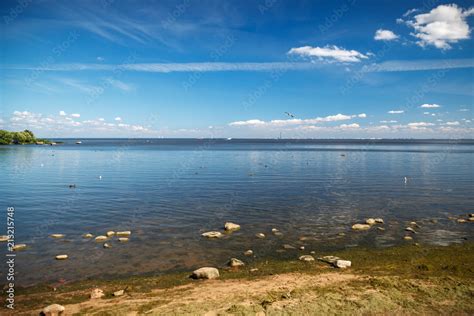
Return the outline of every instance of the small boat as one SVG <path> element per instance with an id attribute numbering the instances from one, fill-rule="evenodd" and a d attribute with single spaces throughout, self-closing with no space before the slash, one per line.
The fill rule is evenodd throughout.
<path id="1" fill-rule="evenodd" d="M 76 141 L 76 144 L 82 144 L 82 141 Z"/>

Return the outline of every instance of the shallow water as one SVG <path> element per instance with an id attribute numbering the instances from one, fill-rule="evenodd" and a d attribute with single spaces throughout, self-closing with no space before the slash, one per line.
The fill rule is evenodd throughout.
<path id="1" fill-rule="evenodd" d="M 12 205 L 15 209 L 16 243 L 28 243 L 29 249 L 16 253 L 16 283 L 21 285 L 98 277 L 109 277 L 190 269 L 203 265 L 223 266 L 230 257 L 237 257 L 248 261 L 275 256 L 294 258 L 313 250 L 318 254 L 330 254 L 331 250 L 361 245 L 383 247 L 401 243 L 407 221 L 417 220 L 421 227 L 414 237 L 417 242 L 443 245 L 473 239 L 474 223 L 460 224 L 447 218 L 474 211 L 474 141 L 408 143 L 401 141 L 391 143 L 368 141 L 331 141 L 163 140 L 86 140 L 80 145 L 75 145 L 75 140 L 67 140 L 61 146 L 0 146 L 0 193 L 2 210 Z M 112 239 L 112 249 L 103 249 L 102 244 L 81 238 L 83 233 L 104 234 L 108 230 L 132 230 L 131 240 L 123 245 Z M 352 232 L 351 225 L 368 217 L 383 217 L 386 231 Z M 199 235 L 204 231 L 221 230 L 226 220 L 242 224 L 242 229 L 219 240 L 206 240 Z M 283 244 L 306 247 L 305 251 L 281 249 Z M 256 258 L 246 258 L 241 253 L 247 249 L 254 249 Z M 67 238 L 54 240 L 47 236 L 52 233 L 64 233 Z M 68 260 L 56 261 L 54 257 L 62 253 L 70 255 Z M 6 264 L 1 265 L 1 283 L 5 283 Z M 272 227 L 278 228 L 284 236 L 272 236 Z M 4 211 L 0 229 L 6 230 L 6 215 Z M 255 236 L 259 232 L 265 233 L 268 238 L 258 240 Z M 7 244 L 2 244 L 0 255 L 5 256 Z"/>

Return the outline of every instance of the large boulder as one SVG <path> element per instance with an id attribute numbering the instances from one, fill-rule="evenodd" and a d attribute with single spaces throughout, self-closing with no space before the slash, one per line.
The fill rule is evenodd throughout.
<path id="1" fill-rule="evenodd" d="M 192 278 L 197 279 L 214 279 L 219 277 L 219 272 L 217 268 L 211 267 L 203 267 L 193 271 L 193 272 L 191 276 Z"/>
<path id="2" fill-rule="evenodd" d="M 346 268 L 351 267 L 351 261 L 347 260 L 337 260 L 334 265 L 335 267 L 340 268 Z"/>

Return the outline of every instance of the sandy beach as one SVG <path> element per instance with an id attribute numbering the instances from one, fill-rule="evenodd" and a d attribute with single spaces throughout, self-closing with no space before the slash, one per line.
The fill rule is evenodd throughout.
<path id="1" fill-rule="evenodd" d="M 457 315 L 471 315 L 474 311 L 473 295 L 474 291 L 474 244 L 467 242 L 463 244 L 442 247 L 426 246 L 413 244 L 380 250 L 356 248 L 333 254 L 352 261 L 353 267 L 346 269 L 338 269 L 321 261 L 303 262 L 298 260 L 264 261 L 236 269 L 220 269 L 221 277 L 211 280 L 194 280 L 189 278 L 190 273 L 179 273 L 156 276 L 109 280 L 103 281 L 93 280 L 28 288 L 19 290 L 17 298 L 19 308 L 14 315 L 26 315 L 39 314 L 44 307 L 50 304 L 61 304 L 65 309 L 64 315 L 288 315 L 332 315 L 375 314 L 398 315 L 402 314 Z M 98 287 L 106 294 L 101 298 L 91 299 L 89 294 Z M 123 295 L 117 296 L 112 294 L 120 290 L 125 290 Z"/>

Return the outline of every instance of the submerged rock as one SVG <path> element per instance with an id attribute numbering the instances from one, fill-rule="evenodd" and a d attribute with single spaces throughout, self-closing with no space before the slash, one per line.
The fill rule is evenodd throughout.
<path id="1" fill-rule="evenodd" d="M 246 250 L 244 253 L 245 256 L 252 256 L 253 255 L 253 251 L 251 250 Z"/>
<path id="2" fill-rule="evenodd" d="M 116 231 L 116 236 L 121 237 L 129 237 L 131 235 L 131 231 L 118 231 L 117 233 Z"/>
<path id="3" fill-rule="evenodd" d="M 220 238 L 224 235 L 220 232 L 216 231 L 208 231 L 210 232 L 206 232 L 201 235 L 201 236 L 209 238 Z"/>
<path id="4" fill-rule="evenodd" d="M 416 232 L 413 228 L 409 227 L 405 228 L 405 231 L 408 231 L 416 234 Z"/>
<path id="5" fill-rule="evenodd" d="M 57 304 L 53 304 L 43 308 L 42 313 L 46 316 L 56 316 L 63 315 L 65 310 L 65 307 L 61 305 Z"/>
<path id="6" fill-rule="evenodd" d="M 106 235 L 107 237 L 111 237 L 115 235 L 115 232 L 113 231 L 107 231 Z"/>
<path id="7" fill-rule="evenodd" d="M 250 272 L 256 272 L 260 269 L 256 268 L 252 268 L 251 267 Z"/>
<path id="8" fill-rule="evenodd" d="M 118 241 L 121 242 L 128 242 L 129 240 L 129 238 L 125 237 L 122 237 L 118 238 Z"/>
<path id="9" fill-rule="evenodd" d="M 469 220 L 470 221 L 474 221 L 474 217 L 469 217 L 468 221 Z"/>
<path id="10" fill-rule="evenodd" d="M 377 227 L 378 230 L 381 231 L 385 231 L 385 228 L 381 227 Z"/>
<path id="11" fill-rule="evenodd" d="M 464 219 L 457 219 L 457 222 L 460 223 L 465 223 L 468 222 Z"/>
<path id="12" fill-rule="evenodd" d="M 384 220 L 381 218 L 375 218 L 375 222 L 379 224 L 384 224 Z"/>
<path id="13" fill-rule="evenodd" d="M 57 239 L 62 238 L 66 237 L 65 236 L 64 234 L 51 234 L 50 237 L 53 238 Z"/>
<path id="14" fill-rule="evenodd" d="M 229 262 L 228 261 L 228 266 L 233 267 L 240 267 L 245 265 L 246 264 L 242 261 L 236 258 L 231 258 Z"/>
<path id="15" fill-rule="evenodd" d="M 25 244 L 17 244 L 15 245 L 11 248 L 15 251 L 22 250 L 26 249 L 27 245 Z"/>
<path id="16" fill-rule="evenodd" d="M 342 269 L 346 268 L 351 267 L 351 261 L 347 260 L 336 260 L 335 264 L 333 265 L 338 268 L 344 268 Z"/>
<path id="17" fill-rule="evenodd" d="M 265 234 L 261 233 L 257 233 L 255 236 L 258 238 L 262 238 L 260 239 L 265 238 Z"/>
<path id="18" fill-rule="evenodd" d="M 87 233 L 83 235 L 83 238 L 92 238 L 95 236 L 91 235 L 93 234 Z"/>
<path id="19" fill-rule="evenodd" d="M 96 288 L 94 289 L 93 289 L 90 295 L 90 298 L 93 299 L 99 299 L 103 297 L 104 295 L 105 297 L 105 295 L 102 289 Z"/>
<path id="20" fill-rule="evenodd" d="M 55 257 L 57 261 L 58 260 L 64 260 L 68 259 L 68 255 L 64 254 L 62 255 L 58 255 Z"/>
<path id="21" fill-rule="evenodd" d="M 217 268 L 211 267 L 203 267 L 201 268 L 196 270 L 192 273 L 191 277 L 195 279 L 214 279 L 219 277 L 219 272 Z"/>
<path id="22" fill-rule="evenodd" d="M 98 242 L 102 242 L 107 240 L 108 239 L 107 236 L 100 235 L 100 236 L 95 237 L 95 241 Z"/>
<path id="23" fill-rule="evenodd" d="M 406 240 L 413 240 L 413 237 L 409 236 L 404 236 L 403 239 Z"/>
<path id="24" fill-rule="evenodd" d="M 9 236 L 5 235 L 1 235 L 0 238 L 0 242 L 5 242 L 9 240 Z"/>
<path id="25" fill-rule="evenodd" d="M 305 246 L 300 246 L 299 249 L 301 250 L 305 250 Z"/>
<path id="26" fill-rule="evenodd" d="M 228 231 L 232 231 L 239 230 L 241 228 L 240 225 L 230 222 L 226 222 L 224 226 L 225 230 Z"/>
<path id="27" fill-rule="evenodd" d="M 315 261 L 314 257 L 310 255 L 303 255 L 299 257 L 299 260 L 302 261 L 308 262 Z"/>
<path id="28" fill-rule="evenodd" d="M 284 244 L 282 247 L 287 250 L 290 250 L 297 249 L 293 246 L 288 244 Z"/>
<path id="29" fill-rule="evenodd" d="M 111 248 L 112 246 L 108 243 L 104 243 L 103 246 L 105 248 Z"/>
<path id="30" fill-rule="evenodd" d="M 357 230 L 360 231 L 364 230 L 368 230 L 372 227 L 370 225 L 366 224 L 354 224 L 352 227 L 353 230 Z"/>
<path id="31" fill-rule="evenodd" d="M 272 228 L 271 231 L 273 233 L 279 232 L 280 231 L 276 228 Z"/>

